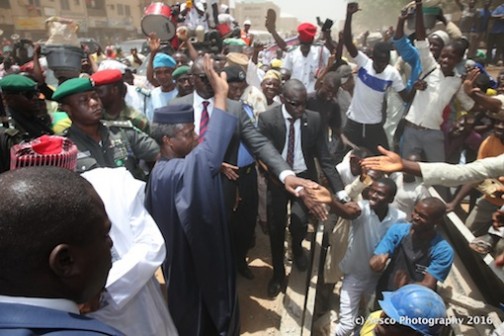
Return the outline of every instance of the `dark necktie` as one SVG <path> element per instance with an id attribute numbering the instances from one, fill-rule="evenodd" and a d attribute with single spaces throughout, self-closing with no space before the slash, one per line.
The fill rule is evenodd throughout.
<path id="1" fill-rule="evenodd" d="M 290 122 L 288 138 L 287 158 L 286 159 L 287 162 L 290 167 L 293 168 L 294 160 L 294 155 L 295 135 L 295 131 L 294 127 L 295 119 L 291 118 L 288 118 L 289 122 Z"/>
<path id="2" fill-rule="evenodd" d="M 203 108 L 200 121 L 199 136 L 198 141 L 199 143 L 203 142 L 205 134 L 207 130 L 209 121 L 209 117 L 208 108 L 209 102 L 207 101 L 203 101 Z"/>

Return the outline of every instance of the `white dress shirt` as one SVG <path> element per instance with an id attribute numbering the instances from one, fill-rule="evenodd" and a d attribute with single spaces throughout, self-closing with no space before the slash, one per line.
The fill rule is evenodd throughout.
<path id="1" fill-rule="evenodd" d="M 300 80 L 305 85 L 308 94 L 315 92 L 316 72 L 320 67 L 326 66 L 330 55 L 329 51 L 323 46 L 314 46 L 312 45 L 308 55 L 304 57 L 299 47 L 287 53 L 283 67 L 291 71 L 291 78 Z"/>
<path id="2" fill-rule="evenodd" d="M 294 126 L 295 137 L 294 140 L 294 153 L 293 170 L 296 174 L 307 170 L 301 144 L 301 118 L 295 119 Z M 287 111 L 284 104 L 282 106 L 282 113 L 284 120 L 286 128 L 286 134 L 285 143 L 284 147 L 282 151 L 282 156 L 285 161 L 287 159 L 287 155 L 289 139 L 289 131 L 291 122 L 288 120 L 293 118 Z"/>
<path id="3" fill-rule="evenodd" d="M 202 112 L 204 107 L 202 102 L 206 101 L 210 103 L 207 107 L 207 110 L 210 118 L 212 114 L 214 106 L 214 97 L 208 98 L 210 99 L 205 99 L 198 95 L 196 91 L 194 91 L 193 105 L 194 111 L 194 119 L 195 133 L 199 135 L 201 118 Z"/>

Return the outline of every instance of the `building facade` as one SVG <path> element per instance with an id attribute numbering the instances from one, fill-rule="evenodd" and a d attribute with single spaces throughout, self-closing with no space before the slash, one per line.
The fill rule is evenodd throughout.
<path id="1" fill-rule="evenodd" d="M 102 42 L 115 42 L 122 39 L 138 37 L 141 33 L 140 26 L 140 21 L 143 14 L 144 0 L 0 0 L 0 28 L 3 32 L 3 37 L 9 37 L 14 33 L 23 38 L 34 40 L 44 40 L 48 37 L 44 21 L 51 16 L 57 16 L 72 19 L 79 24 L 79 37 L 92 37 L 102 40 L 110 40 Z"/>
<path id="2" fill-rule="evenodd" d="M 265 20 L 268 9 L 273 9 L 277 14 L 277 29 L 281 35 L 289 36 L 293 31 L 294 34 L 299 23 L 298 19 L 294 17 L 285 17 L 281 16 L 281 8 L 272 1 L 258 0 L 246 0 L 248 1 L 236 2 L 233 14 L 238 23 L 242 24 L 247 19 L 251 21 L 252 25 L 251 29 L 261 31 L 265 30 Z"/>

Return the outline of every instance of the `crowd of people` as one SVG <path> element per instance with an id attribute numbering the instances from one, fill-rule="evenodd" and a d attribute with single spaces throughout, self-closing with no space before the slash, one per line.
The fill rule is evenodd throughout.
<path id="1" fill-rule="evenodd" d="M 276 12 L 268 10 L 265 26 L 276 46 L 270 48 L 254 40 L 249 19 L 240 27 L 224 6 L 209 20 L 205 1 L 190 1 L 175 11 L 176 37 L 164 42 L 153 32 L 147 37 L 149 55 L 132 48 L 130 57 L 122 57 L 111 48 L 91 54 L 85 47 L 80 71 L 49 69 L 38 44 L 28 43 L 14 53 L 8 40 L 3 41 L 0 71 L 1 102 L 0 107 L 0 266 L 0 335 L 26 334 L 47 335 L 240 335 L 240 317 L 236 277 L 257 281 L 247 255 L 255 245 L 257 225 L 269 238 L 272 264 L 271 277 L 265 288 L 267 297 L 275 297 L 287 288 L 286 254 L 299 272 L 308 272 L 313 260 L 303 246 L 309 225 L 324 221 L 323 266 L 320 272 L 318 316 L 328 311 L 336 283 L 341 281 L 339 316 L 330 326 L 330 335 L 439 335 L 447 315 L 443 299 L 436 293 L 437 285 L 448 277 L 454 258 L 454 250 L 438 231 L 447 212 L 454 211 L 469 194 L 470 212 L 465 224 L 476 237 L 469 246 L 478 254 L 492 253 L 498 266 L 504 266 L 504 186 L 498 178 L 504 175 L 504 71 L 495 80 L 486 69 L 503 61 L 504 5 L 494 6 L 487 0 L 479 10 L 474 0 L 458 4 L 463 14 L 459 26 L 447 20 L 438 7 L 435 28 L 426 26 L 423 0 L 416 0 L 398 12 L 397 26 L 370 40 L 368 32 L 359 43 L 353 34 L 352 20 L 360 11 L 358 3 L 348 2 L 344 30 L 333 40 L 332 21 L 299 24 L 296 46 L 285 41 L 276 29 Z M 163 293 L 154 273 L 161 267 L 167 289 Z M 355 322 L 371 308 L 378 308 L 362 326 Z M 444 201 L 429 195 L 428 186 L 437 186 Z M 146 69 L 144 78 L 135 72 L 143 65 Z M 287 254 L 285 245 L 287 226 L 290 232 Z M 405 22 L 414 21 L 414 30 L 409 32 Z M 449 188 L 463 184 L 453 193 Z"/>

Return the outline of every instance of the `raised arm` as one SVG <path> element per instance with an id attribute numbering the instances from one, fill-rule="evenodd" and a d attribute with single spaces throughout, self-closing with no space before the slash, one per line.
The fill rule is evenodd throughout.
<path id="1" fill-rule="evenodd" d="M 351 25 L 352 27 L 352 17 L 356 12 L 360 10 L 358 4 L 359 3 L 351 2 L 347 4 L 347 10 L 343 36 L 344 43 L 351 57 L 355 58 L 358 54 L 357 48 L 353 42 Z"/>
<path id="2" fill-rule="evenodd" d="M 397 24 L 394 36 L 394 40 L 398 40 L 404 37 L 404 23 L 405 23 L 407 19 L 409 14 L 407 9 L 403 9 L 400 14 L 398 18 Z"/>
<path id="3" fill-rule="evenodd" d="M 418 13 L 422 14 L 423 13 L 423 9 L 422 0 L 417 0 L 415 1 L 416 5 L 416 40 L 418 41 L 422 41 L 426 40 L 426 32 L 425 28 L 423 15 L 418 15 Z"/>
<path id="4" fill-rule="evenodd" d="M 475 82 L 479 75 L 479 69 L 475 68 L 468 73 L 464 81 L 463 86 L 465 93 L 469 96 L 478 104 L 492 112 L 498 112 L 502 106 L 502 102 L 499 100 L 486 95 L 486 94 L 482 93 L 480 89 L 476 87 Z"/>
<path id="5" fill-rule="evenodd" d="M 149 60 L 147 66 L 146 75 L 147 79 L 153 86 L 157 87 L 160 85 L 157 81 L 154 76 L 153 62 L 156 55 L 159 51 L 160 47 L 160 40 L 157 36 L 156 33 L 150 33 L 148 38 L 148 42 L 150 49 L 150 53 Z"/>
<path id="6" fill-rule="evenodd" d="M 287 44 L 283 39 L 278 33 L 276 29 L 276 12 L 272 9 L 268 9 L 267 14 L 265 26 L 268 32 L 271 34 L 279 48 L 285 51 L 287 50 Z"/>

